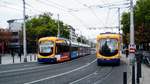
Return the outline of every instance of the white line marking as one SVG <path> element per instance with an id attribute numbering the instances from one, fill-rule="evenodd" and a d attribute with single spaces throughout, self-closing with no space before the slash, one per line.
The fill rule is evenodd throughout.
<path id="1" fill-rule="evenodd" d="M 29 65 L 22 65 L 25 66 L 31 66 Z"/>
<path id="2" fill-rule="evenodd" d="M 97 73 L 96 72 L 98 71 L 95 71 L 95 72 L 88 75 L 80 79 L 74 81 L 68 84 L 73 84 L 78 82 L 91 76 L 92 75 L 96 75 Z"/>
<path id="3" fill-rule="evenodd" d="M 99 84 L 105 80 L 106 78 L 110 77 L 111 73 L 112 75 L 112 69 L 111 72 L 108 72 L 105 77 L 104 77 L 100 80 L 94 83 L 95 84 Z"/>
<path id="4" fill-rule="evenodd" d="M 46 65 L 44 66 L 40 66 L 27 68 L 17 69 L 5 71 L 1 71 L 0 74 L 2 73 L 6 73 L 18 71 L 29 70 L 40 68 L 52 66 L 50 65 Z M 24 65 L 23 64 L 23 66 L 24 66 Z"/>
<path id="5" fill-rule="evenodd" d="M 69 71 L 59 74 L 48 77 L 41 79 L 29 82 L 23 84 L 30 84 L 35 83 L 49 79 L 53 78 L 64 75 L 71 73 L 75 71 L 79 70 L 88 66 L 96 61 L 96 59 L 94 60 L 88 64 L 85 65 L 70 71 Z"/>

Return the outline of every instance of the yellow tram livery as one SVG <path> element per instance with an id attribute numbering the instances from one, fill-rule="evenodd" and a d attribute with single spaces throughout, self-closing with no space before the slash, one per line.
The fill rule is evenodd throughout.
<path id="1" fill-rule="evenodd" d="M 120 56 L 121 58 L 120 53 L 120 47 L 121 39 L 121 35 L 116 33 L 103 33 L 97 36 L 96 53 L 97 63 L 99 65 L 106 63 L 116 64 L 119 65 L 120 63 Z"/>
<path id="2" fill-rule="evenodd" d="M 51 63 L 62 62 L 76 58 L 82 56 L 90 54 L 90 47 L 87 45 L 75 42 L 71 42 L 70 40 L 64 38 L 52 37 L 42 37 L 44 38 L 40 38 L 38 42 L 38 62 L 46 62 Z"/>

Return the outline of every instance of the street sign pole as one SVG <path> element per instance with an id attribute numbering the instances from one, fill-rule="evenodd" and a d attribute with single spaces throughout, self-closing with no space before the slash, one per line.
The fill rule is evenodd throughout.
<path id="1" fill-rule="evenodd" d="M 133 0 L 130 0 L 130 42 L 129 49 L 131 46 L 135 46 L 134 39 L 134 22 L 133 9 Z M 130 56 L 131 60 L 130 60 L 132 63 L 132 84 L 135 84 L 135 52 L 130 52 Z"/>

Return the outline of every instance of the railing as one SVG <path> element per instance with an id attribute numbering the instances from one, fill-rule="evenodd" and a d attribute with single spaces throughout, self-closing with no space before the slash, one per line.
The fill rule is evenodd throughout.
<path id="1" fill-rule="evenodd" d="M 24 62 L 23 58 L 24 59 L 23 55 L 19 54 L 0 54 L 0 64 L 10 64 L 19 63 L 23 63 Z M 37 61 L 37 57 L 36 54 L 28 54 L 27 57 L 27 61 L 29 62 L 33 62 Z"/>

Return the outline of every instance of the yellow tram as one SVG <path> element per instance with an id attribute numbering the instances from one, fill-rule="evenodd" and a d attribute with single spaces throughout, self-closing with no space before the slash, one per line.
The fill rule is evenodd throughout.
<path id="1" fill-rule="evenodd" d="M 96 52 L 97 64 L 100 65 L 104 63 L 107 63 L 118 64 L 119 66 L 120 62 L 120 56 L 121 58 L 120 52 L 121 48 L 120 50 L 121 46 L 120 48 L 121 42 L 121 35 L 116 33 L 112 33 L 106 32 L 108 33 L 103 33 L 97 36 Z"/>

